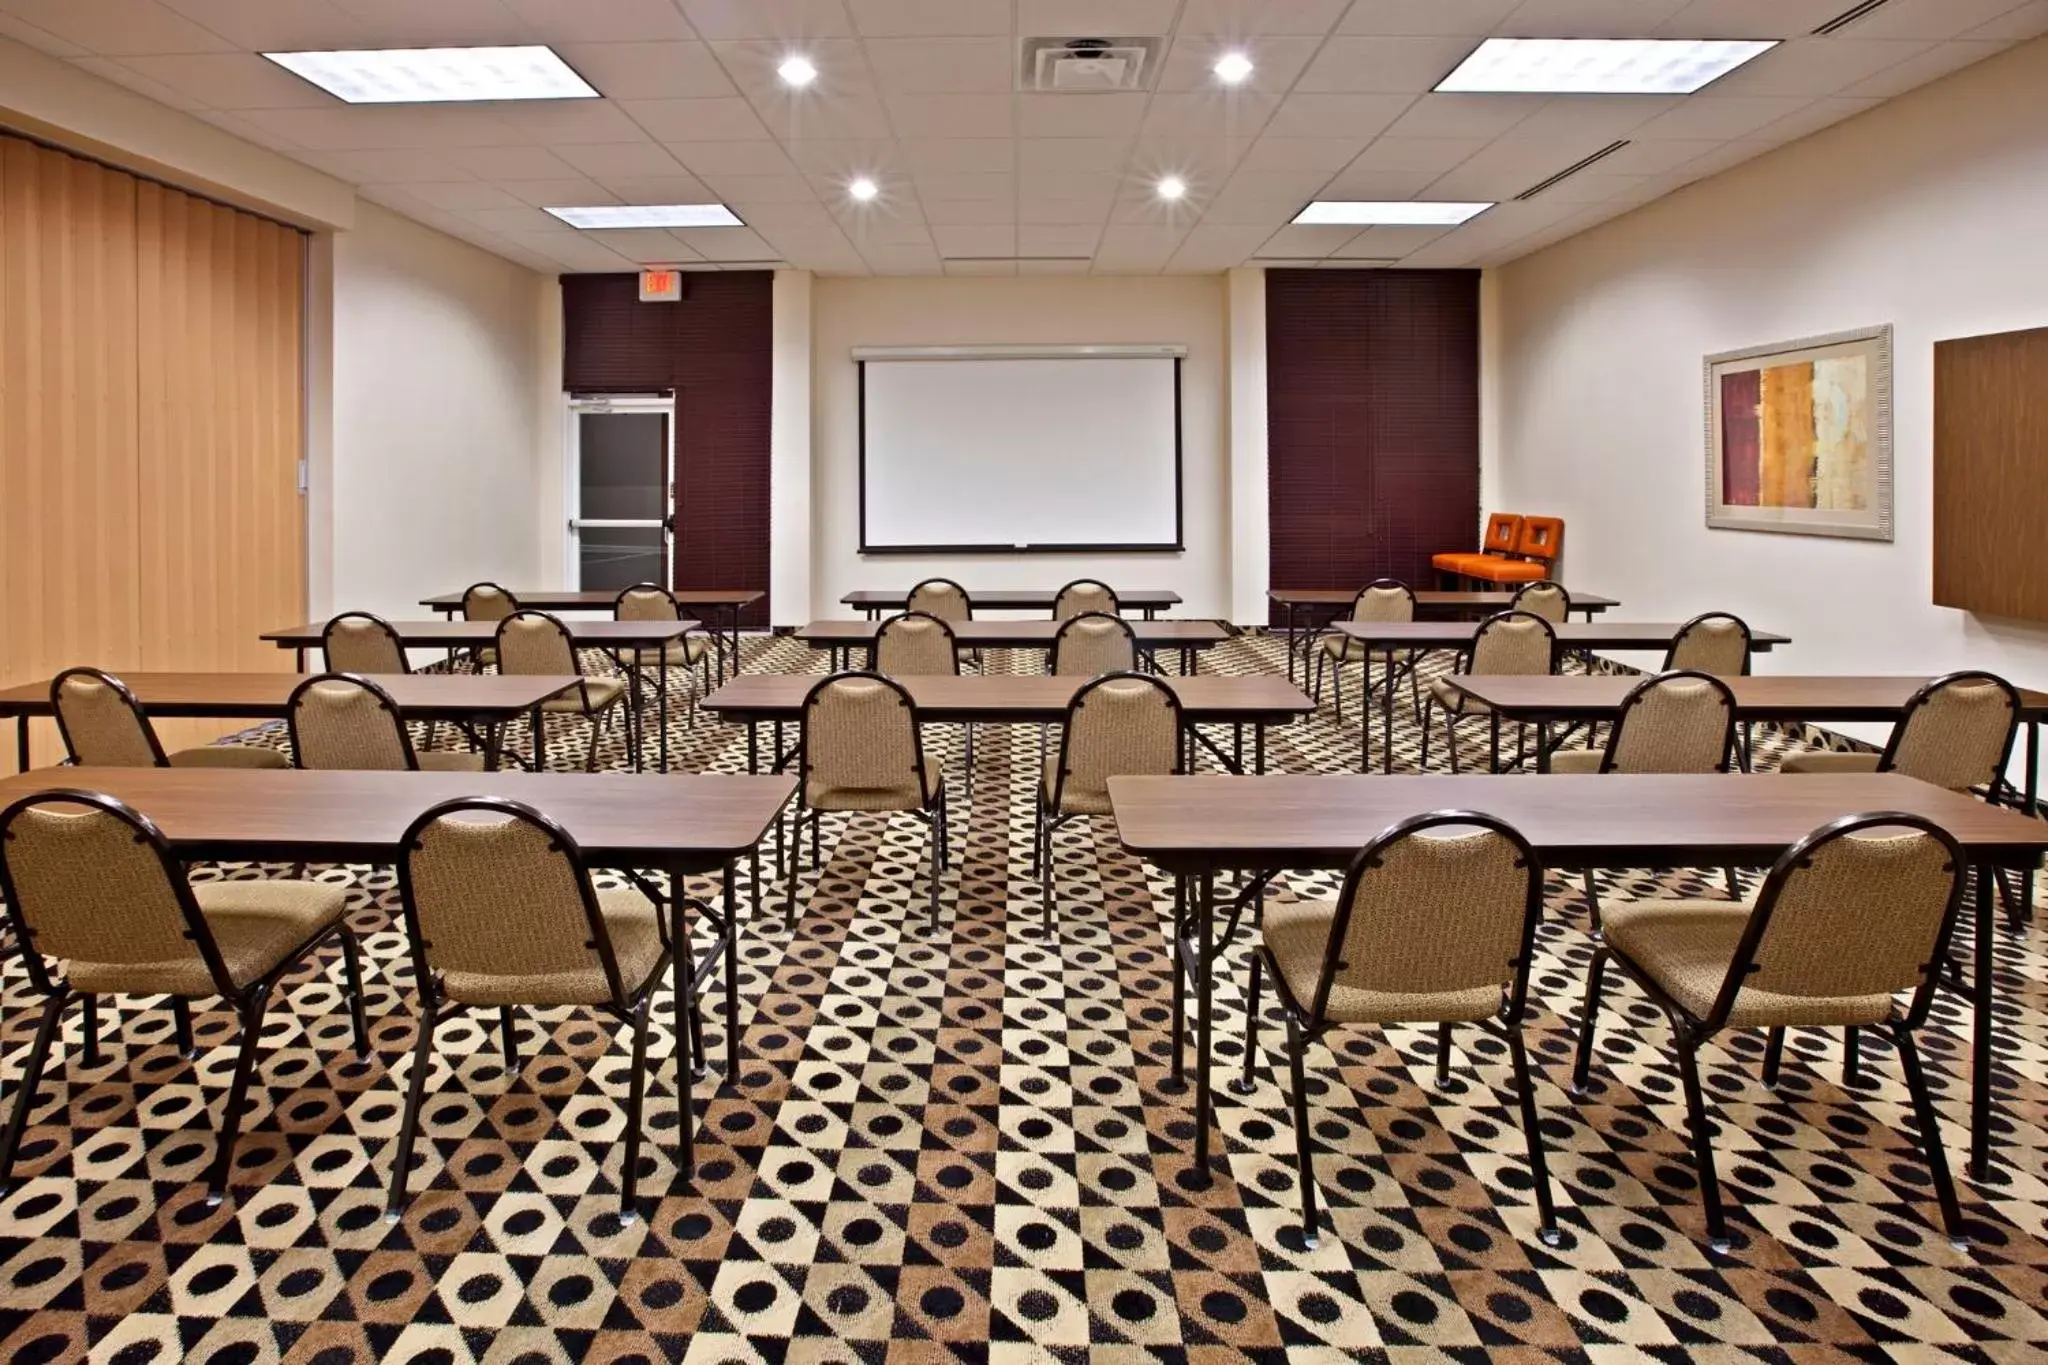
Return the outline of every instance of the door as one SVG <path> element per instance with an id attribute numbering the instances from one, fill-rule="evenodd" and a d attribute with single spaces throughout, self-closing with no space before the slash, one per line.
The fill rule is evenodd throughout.
<path id="1" fill-rule="evenodd" d="M 570 499 L 568 572 L 577 587 L 586 591 L 615 591 L 644 581 L 670 586 L 673 479 L 674 399 L 667 397 L 573 398 L 570 404 Z"/>

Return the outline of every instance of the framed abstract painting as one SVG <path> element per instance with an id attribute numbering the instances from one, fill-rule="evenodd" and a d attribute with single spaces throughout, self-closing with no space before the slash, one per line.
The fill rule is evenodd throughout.
<path id="1" fill-rule="evenodd" d="M 1708 527 L 1892 541 L 1892 328 L 1888 325 L 1708 356 L 1705 363 L 1705 401 L 1707 430 L 1706 517 Z"/>

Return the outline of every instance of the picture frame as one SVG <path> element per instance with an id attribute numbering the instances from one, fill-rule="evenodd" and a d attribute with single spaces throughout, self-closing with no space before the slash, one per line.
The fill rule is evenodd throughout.
<path id="1" fill-rule="evenodd" d="M 1887 324 L 1708 355 L 1704 363 L 1706 524 L 1708 528 L 1893 541 L 1893 327 Z"/>

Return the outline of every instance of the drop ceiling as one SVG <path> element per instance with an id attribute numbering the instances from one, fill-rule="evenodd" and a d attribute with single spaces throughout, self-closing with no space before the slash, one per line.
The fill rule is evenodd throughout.
<path id="1" fill-rule="evenodd" d="M 791 265 L 839 275 L 1211 272 L 1243 264 L 1461 266 L 1500 264 L 2048 31 L 2048 0 L 1892 0 L 1827 37 L 1812 35 L 1853 0 L 0 0 L 0 33 L 351 182 L 370 200 L 542 271 L 612 271 L 652 262 L 711 269 Z M 1692 97 L 1440 95 L 1429 91 L 1485 36 L 1779 37 L 1783 44 Z M 256 55 L 263 50 L 549 43 L 605 97 L 601 100 L 454 106 L 347 106 Z M 1162 61 L 1142 93 L 1036 95 L 1015 89 L 1020 40 L 1051 35 L 1161 38 Z M 1457 228 L 1294 226 L 1289 221 L 1312 198 L 1495 200 L 1500 205 Z M 705 201 L 728 203 L 746 227 L 578 232 L 544 213 L 544 206 Z M 807 91 L 785 89 L 774 69 L 793 50 L 810 55 L 821 75 Z M 1227 50 L 1247 52 L 1256 68 L 1243 87 L 1223 89 L 1210 69 Z M 1525 201 L 1517 196 L 1618 141 L 1626 145 Z M 875 202 L 853 203 L 846 187 L 858 175 L 880 184 Z M 1166 204 L 1153 188 L 1167 174 L 1186 181 L 1186 197 Z"/>

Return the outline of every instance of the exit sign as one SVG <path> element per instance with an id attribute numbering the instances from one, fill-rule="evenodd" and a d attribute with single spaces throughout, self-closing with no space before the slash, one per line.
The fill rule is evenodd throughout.
<path id="1" fill-rule="evenodd" d="M 639 287 L 639 298 L 641 302 L 678 301 L 682 298 L 682 277 L 680 271 L 672 269 L 645 269 L 640 272 Z"/>

